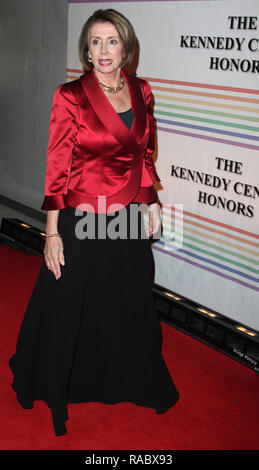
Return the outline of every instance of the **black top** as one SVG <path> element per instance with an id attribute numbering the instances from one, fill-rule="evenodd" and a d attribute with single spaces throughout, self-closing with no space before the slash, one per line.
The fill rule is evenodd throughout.
<path id="1" fill-rule="evenodd" d="M 133 123 L 134 118 L 134 114 L 132 108 L 124 112 L 118 113 L 117 113 L 121 118 L 127 127 L 130 129 Z"/>

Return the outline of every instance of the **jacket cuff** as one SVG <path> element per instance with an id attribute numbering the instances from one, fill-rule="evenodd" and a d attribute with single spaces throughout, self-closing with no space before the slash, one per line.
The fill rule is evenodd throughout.
<path id="1" fill-rule="evenodd" d="M 135 202 L 145 203 L 149 203 L 156 202 L 158 199 L 158 195 L 156 190 L 154 186 L 152 185 L 153 186 L 146 187 L 142 187 L 137 194 L 133 200 Z"/>
<path id="2" fill-rule="evenodd" d="M 66 200 L 65 202 L 66 195 L 64 194 L 57 194 L 59 195 L 55 195 L 45 196 L 43 203 L 41 207 L 41 210 L 60 210 L 66 208 Z"/>

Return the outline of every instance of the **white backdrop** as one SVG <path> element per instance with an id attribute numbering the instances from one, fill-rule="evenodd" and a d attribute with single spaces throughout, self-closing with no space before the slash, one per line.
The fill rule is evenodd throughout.
<path id="1" fill-rule="evenodd" d="M 154 113 L 157 125 L 157 148 L 155 156 L 156 166 L 162 185 L 158 186 L 160 200 L 163 204 L 163 222 L 165 230 L 171 230 L 152 245 L 155 261 L 155 282 L 184 296 L 255 329 L 259 330 L 258 286 L 259 224 L 258 186 L 259 164 L 259 52 L 259 0 L 233 0 L 173 1 L 87 2 L 69 1 L 67 81 L 78 78 L 83 72 L 77 53 L 78 38 L 84 22 L 98 8 L 113 8 L 124 14 L 133 23 L 140 45 L 140 53 L 137 74 L 148 79 L 155 99 Z"/>

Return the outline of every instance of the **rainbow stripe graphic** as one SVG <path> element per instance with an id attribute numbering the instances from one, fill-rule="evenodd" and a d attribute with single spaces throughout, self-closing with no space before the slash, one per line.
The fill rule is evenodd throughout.
<path id="1" fill-rule="evenodd" d="M 147 77 L 142 77 L 149 80 L 155 100 L 154 114 L 157 122 L 157 130 L 186 136 L 198 139 L 203 139 L 259 151 L 259 90 L 187 82 Z"/>
<path id="2" fill-rule="evenodd" d="M 162 235 L 160 240 L 153 243 L 152 249 L 156 250 L 204 270 L 210 271 L 214 274 L 259 292 L 259 235 L 237 228 L 231 226 L 187 211 L 183 211 L 165 203 L 162 208 L 162 213 L 163 229 L 172 232 L 172 240 L 167 236 Z M 182 247 L 174 250 L 171 249 L 177 234 L 180 235 L 182 231 L 183 236 Z"/>
<path id="3" fill-rule="evenodd" d="M 233 87 L 187 82 L 148 77 L 141 77 L 149 81 L 155 99 L 154 114 L 157 126 L 157 130 L 199 139 L 212 141 L 259 151 L 259 90 L 255 90 Z M 67 68 L 67 80 L 76 79 L 82 74 L 83 70 Z"/>

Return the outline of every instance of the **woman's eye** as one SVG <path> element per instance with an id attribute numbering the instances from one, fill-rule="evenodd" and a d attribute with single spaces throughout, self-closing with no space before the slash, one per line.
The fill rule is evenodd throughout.
<path id="1" fill-rule="evenodd" d="M 108 43 L 108 44 L 114 46 L 112 45 L 117 45 L 119 41 L 117 40 L 119 39 L 110 39 Z M 101 44 L 101 40 L 97 38 L 93 38 L 95 39 L 92 39 L 92 44 L 95 45 L 99 45 Z"/>

